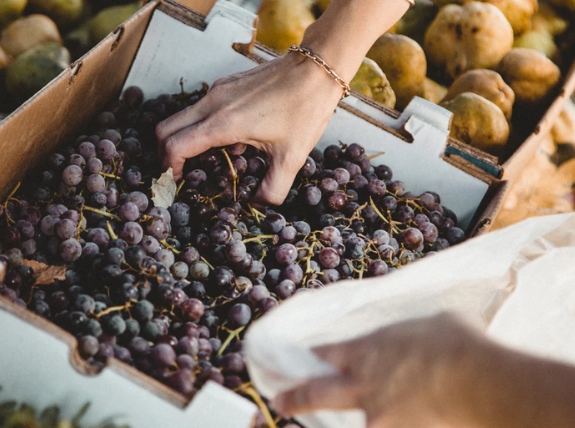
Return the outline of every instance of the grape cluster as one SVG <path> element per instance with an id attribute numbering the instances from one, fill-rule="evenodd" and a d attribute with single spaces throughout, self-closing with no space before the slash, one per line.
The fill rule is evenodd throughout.
<path id="1" fill-rule="evenodd" d="M 99 114 L 86 133 L 53 155 L 10 194 L 0 209 L 0 295 L 49 319 L 77 337 L 79 353 L 93 365 L 103 365 L 111 356 L 134 366 L 189 398 L 209 379 L 241 392 L 249 388 L 241 338 L 243 330 L 255 319 L 297 293 L 309 291 L 340 280 L 380 276 L 466 239 L 453 212 L 441 205 L 440 196 L 431 191 L 415 196 L 384 164 L 373 167 L 360 144 L 339 144 L 312 150 L 282 206 L 255 209 L 250 203 L 269 164 L 266 154 L 241 143 L 224 149 L 212 149 L 186 162 L 184 179 L 179 185 L 175 201 L 168 209 L 153 205 L 150 190 L 152 178 L 160 176 L 154 128 L 160 120 L 196 102 L 207 90 L 158 97 L 145 101 L 141 89 L 130 86 L 113 106 Z M 34 269 L 22 262 L 26 259 L 66 266 L 65 279 L 56 279 L 49 285 L 36 286 Z"/>

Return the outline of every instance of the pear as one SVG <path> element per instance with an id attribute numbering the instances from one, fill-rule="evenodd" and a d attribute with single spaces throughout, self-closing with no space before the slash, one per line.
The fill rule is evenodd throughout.
<path id="1" fill-rule="evenodd" d="M 57 26 L 50 18 L 44 15 L 37 14 L 33 14 L 18 19 L 3 30 L 0 40 L 0 45 L 8 55 L 15 57 L 34 46 L 40 43 L 51 42 L 62 44 L 62 39 Z"/>
<path id="2" fill-rule="evenodd" d="M 505 81 L 513 90 L 515 94 L 516 101 L 521 107 L 528 108 L 534 107 L 549 97 L 553 96 L 553 90 L 559 82 L 561 77 L 560 69 L 553 62 L 540 52 L 533 49 L 525 48 L 514 48 L 506 54 L 498 65 L 497 70 L 501 75 Z"/>
<path id="3" fill-rule="evenodd" d="M 441 106 L 452 112 L 453 116 L 450 131 L 450 135 L 457 139 L 494 155 L 499 156 L 503 154 L 503 150 L 508 139 L 510 131 L 509 125 L 502 111 L 498 106 L 479 95 L 469 92 L 464 92 L 453 99 L 453 100 L 442 102 Z"/>
<path id="4" fill-rule="evenodd" d="M 20 55 L 7 67 L 5 81 L 6 87 L 8 91 L 18 103 L 22 103 L 36 93 L 68 67 L 71 59 L 68 51 L 58 43 L 52 42 L 38 44 Z"/>
<path id="5" fill-rule="evenodd" d="M 300 45 L 305 31 L 308 26 L 315 21 L 311 8 L 305 0 L 263 0 L 258 11 L 257 40 L 262 43 L 282 53 L 286 52 L 292 44 Z"/>
<path id="6" fill-rule="evenodd" d="M 378 65 L 372 60 L 368 58 L 364 58 L 360 67 L 350 84 L 351 89 L 361 93 L 373 99 L 390 108 L 394 108 L 396 101 L 396 96 L 386 76 Z"/>
<path id="7" fill-rule="evenodd" d="M 29 0 L 30 9 L 34 12 L 47 15 L 60 27 L 68 27 L 79 22 L 85 6 L 84 0 Z"/>
<path id="8" fill-rule="evenodd" d="M 2 0 L 0 3 L 0 27 L 3 27 L 14 20 L 21 16 L 27 4 L 27 0 Z"/>
<path id="9" fill-rule="evenodd" d="M 510 120 L 512 115 L 512 109 L 515 98 L 514 92 L 498 73 L 492 70 L 481 69 L 467 71 L 458 77 L 452 84 L 447 92 L 443 101 L 448 101 L 453 99 L 460 94 L 466 92 L 472 92 L 483 97 L 497 105 L 502 111 L 507 119 Z"/>
<path id="10" fill-rule="evenodd" d="M 423 96 L 424 92 L 424 86 L 427 69 L 427 63 L 425 55 L 422 48 L 413 40 L 406 36 L 396 34 L 386 33 L 377 40 L 367 53 L 367 57 L 374 60 L 381 68 L 387 77 L 396 95 L 396 108 L 400 110 L 404 109 L 414 96 Z"/>

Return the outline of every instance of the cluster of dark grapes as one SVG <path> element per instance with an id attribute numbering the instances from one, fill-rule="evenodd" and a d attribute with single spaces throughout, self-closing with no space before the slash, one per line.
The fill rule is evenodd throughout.
<path id="1" fill-rule="evenodd" d="M 322 151 L 314 149 L 301 169 L 283 206 L 256 209 L 250 202 L 270 163 L 265 153 L 241 144 L 222 149 L 212 149 L 186 163 L 185 178 L 179 185 L 174 203 L 168 209 L 153 205 L 150 190 L 152 178 L 161 176 L 154 130 L 157 122 L 197 101 L 207 89 L 145 100 L 139 87 L 126 88 L 119 101 L 97 117 L 86 133 L 52 156 L 11 193 L 0 207 L 0 295 L 53 321 L 77 337 L 79 353 L 93 365 L 103 365 L 111 356 L 133 366 L 190 397 L 209 379 L 241 392 L 249 384 L 241 338 L 243 330 L 255 319 L 297 293 L 321 287 L 339 280 L 380 276 L 466 239 L 453 212 L 441 205 L 440 196 L 431 191 L 414 196 L 386 165 L 373 166 L 360 144 L 332 145 Z M 36 285 L 34 269 L 22 261 L 26 259 L 66 266 L 65 279 L 56 279 L 49 285 Z"/>

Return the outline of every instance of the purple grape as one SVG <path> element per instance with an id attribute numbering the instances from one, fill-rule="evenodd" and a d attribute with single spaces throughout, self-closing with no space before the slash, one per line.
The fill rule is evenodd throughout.
<path id="1" fill-rule="evenodd" d="M 345 185 L 350 181 L 351 175 L 350 177 L 350 173 L 348 170 L 344 168 L 339 167 L 333 170 L 333 179 L 340 185 Z"/>
<path id="2" fill-rule="evenodd" d="M 225 244 L 225 252 L 227 260 L 233 263 L 238 263 L 242 261 L 246 256 L 247 252 L 245 244 L 241 241 L 235 240 L 231 240 Z"/>
<path id="3" fill-rule="evenodd" d="M 75 165 L 68 165 L 62 172 L 62 182 L 68 186 L 76 186 L 82 182 L 83 176 L 83 171 L 79 166 Z"/>
<path id="4" fill-rule="evenodd" d="M 143 193 L 139 191 L 134 191 L 128 194 L 127 202 L 131 202 L 135 204 L 138 208 L 140 212 L 144 212 L 147 210 L 149 203 L 148 197 Z"/>
<path id="5" fill-rule="evenodd" d="M 141 226 L 137 222 L 127 221 L 123 226 L 120 232 L 119 236 L 124 240 L 130 245 L 135 245 L 139 243 L 143 238 L 144 232 Z"/>
<path id="6" fill-rule="evenodd" d="M 120 206 L 117 213 L 120 218 L 124 221 L 128 222 L 132 221 L 136 221 L 140 216 L 140 212 L 136 204 L 128 201 L 121 205 Z"/>
<path id="7" fill-rule="evenodd" d="M 176 353 L 173 348 L 169 345 L 164 343 L 160 343 L 151 348 L 150 354 L 150 358 L 152 363 L 155 367 L 168 367 L 174 364 L 176 360 Z"/>
<path id="8" fill-rule="evenodd" d="M 332 211 L 339 211 L 346 208 L 348 206 L 349 202 L 348 196 L 345 193 L 338 191 L 329 196 L 327 204 Z"/>
<path id="9" fill-rule="evenodd" d="M 252 314 L 251 310 L 249 306 L 243 303 L 235 303 L 230 309 L 228 315 L 228 319 L 231 324 L 236 327 L 241 327 L 246 325 L 250 322 Z"/>
<path id="10" fill-rule="evenodd" d="M 62 219 L 57 223 L 55 224 L 54 229 L 55 233 L 63 240 L 71 238 L 75 235 L 77 226 L 72 220 L 66 219 Z"/>
<path id="11" fill-rule="evenodd" d="M 84 169 L 86 165 L 86 161 L 83 156 L 75 153 L 70 156 L 70 157 L 68 161 L 69 164 L 78 166 L 83 169 Z"/>
<path id="12" fill-rule="evenodd" d="M 96 151 L 99 158 L 105 160 L 109 160 L 113 158 L 116 154 L 116 148 L 115 144 L 111 141 L 106 139 L 101 139 L 96 145 Z"/>
<path id="13" fill-rule="evenodd" d="M 286 243 L 281 245 L 276 249 L 275 256 L 277 262 L 281 265 L 286 266 L 291 264 L 295 262 L 297 258 L 298 251 L 294 244 Z"/>
<path id="14" fill-rule="evenodd" d="M 142 175 L 141 172 L 135 169 L 129 169 L 124 175 L 124 179 L 126 184 L 131 187 L 135 187 L 139 186 L 142 179 Z"/>
<path id="15" fill-rule="evenodd" d="M 82 248 L 80 243 L 74 239 L 66 239 L 60 243 L 59 248 L 59 253 L 63 260 L 67 262 L 71 262 L 77 260 L 82 254 Z"/>
<path id="16" fill-rule="evenodd" d="M 78 147 L 78 153 L 88 162 L 91 158 L 96 157 L 96 148 L 94 144 L 88 141 L 84 142 L 82 142 Z"/>
<path id="17" fill-rule="evenodd" d="M 158 217 L 153 217 L 146 223 L 146 233 L 159 240 L 167 239 L 171 230 L 169 222 L 168 222 L 162 218 Z"/>
<path id="18" fill-rule="evenodd" d="M 174 254 L 171 250 L 165 249 L 160 249 L 153 255 L 154 259 L 155 259 L 163 264 L 168 268 L 170 268 L 175 262 L 175 258 Z"/>
<path id="19" fill-rule="evenodd" d="M 335 249 L 330 247 L 326 247 L 319 251 L 318 258 L 319 262 L 324 268 L 328 269 L 332 269 L 338 266 L 340 262 L 340 257 L 338 253 Z"/>
<path id="20" fill-rule="evenodd" d="M 180 309 L 185 320 L 190 321 L 197 321 L 201 318 L 204 313 L 204 307 L 203 303 L 199 300 L 194 298 L 189 298 L 191 299 L 186 300 L 179 305 Z"/>
<path id="21" fill-rule="evenodd" d="M 304 199 L 306 204 L 310 206 L 314 206 L 318 204 L 321 200 L 322 196 L 322 194 L 321 190 L 317 187 L 313 185 L 308 185 L 308 186 L 304 188 Z"/>
<path id="22" fill-rule="evenodd" d="M 275 292 L 278 297 L 283 300 L 288 298 L 292 296 L 295 292 L 296 290 L 296 286 L 294 282 L 288 279 L 283 279 L 275 288 Z"/>
<path id="23" fill-rule="evenodd" d="M 369 276 L 381 276 L 386 274 L 389 272 L 389 268 L 385 261 L 383 260 L 376 259 L 371 261 L 368 267 L 368 272 Z"/>

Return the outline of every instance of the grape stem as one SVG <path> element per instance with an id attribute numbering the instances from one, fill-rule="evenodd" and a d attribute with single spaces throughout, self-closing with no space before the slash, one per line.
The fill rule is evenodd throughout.
<path id="1" fill-rule="evenodd" d="M 121 218 L 113 214 L 85 205 L 84 209 L 109 218 L 116 221 L 121 221 Z"/>
<path id="2" fill-rule="evenodd" d="M 214 268 L 204 257 L 200 257 L 200 258 L 203 262 L 207 264 L 210 269 L 211 270 L 212 270 L 213 272 Z"/>
<path id="3" fill-rule="evenodd" d="M 110 236 L 113 240 L 118 239 L 118 237 L 113 230 L 109 221 L 107 221 L 106 224 L 107 229 Z"/>
<path id="4" fill-rule="evenodd" d="M 174 253 L 174 254 L 179 255 L 181 252 L 167 242 L 166 239 L 164 239 L 159 242 L 166 247 L 168 249 Z"/>
<path id="5" fill-rule="evenodd" d="M 10 224 L 14 224 L 15 220 L 11 218 L 9 214 L 8 207 L 7 208 L 8 203 L 12 200 L 19 202 L 17 199 L 13 198 L 13 197 L 20 187 L 22 182 L 18 182 L 10 193 L 7 197 L 3 205 L 4 209 L 4 211 L 6 214 L 7 223 Z"/>
<path id="6" fill-rule="evenodd" d="M 387 219 L 381 212 L 376 205 L 371 197 L 370 198 L 370 205 L 381 219 L 386 223 L 390 225 L 392 232 L 396 234 L 400 233 L 400 230 L 394 225 L 392 221 Z"/>
<path id="7" fill-rule="evenodd" d="M 218 357 L 222 355 L 225 350 L 230 344 L 235 337 L 239 340 L 240 340 L 239 334 L 245 329 L 245 325 L 235 330 L 231 330 L 229 333 L 228 337 L 226 339 L 222 344 L 217 354 Z"/>
<path id="8" fill-rule="evenodd" d="M 237 201 L 237 186 L 238 176 L 233 164 L 229 155 L 225 149 L 221 149 L 226 159 L 230 169 L 232 175 L 233 183 L 233 191 L 234 201 Z"/>
<path id="9" fill-rule="evenodd" d="M 109 178 L 116 180 L 121 180 L 121 177 L 114 174 L 105 173 L 103 172 L 99 172 L 100 175 L 104 177 Z"/>
<path id="10" fill-rule="evenodd" d="M 75 234 L 75 239 L 79 242 L 81 238 L 80 237 L 82 227 L 83 219 L 84 219 L 83 212 L 84 206 L 82 206 L 79 211 L 79 219 Z"/>
<path id="11" fill-rule="evenodd" d="M 259 394 L 251 385 L 251 382 L 246 384 L 242 384 L 237 390 L 242 392 L 249 396 L 256 404 L 259 408 L 263 415 L 269 428 L 277 428 L 276 424 L 270 413 L 269 409 Z"/>
<path id="12" fill-rule="evenodd" d="M 376 158 L 380 156 L 385 154 L 385 152 L 377 152 L 379 153 L 375 153 L 369 156 L 366 156 L 367 159 L 371 161 L 371 160 Z"/>
<path id="13" fill-rule="evenodd" d="M 253 207 L 252 206 L 251 204 L 248 204 L 248 206 L 250 210 L 252 215 L 258 224 L 259 223 L 261 223 L 260 219 L 265 218 L 265 215 L 261 212 Z"/>
<path id="14" fill-rule="evenodd" d="M 126 304 L 121 306 L 116 306 L 110 307 L 104 310 L 103 310 L 97 314 L 94 314 L 96 318 L 99 318 L 103 316 L 116 311 L 127 310 L 131 307 L 131 301 Z"/>
<path id="15" fill-rule="evenodd" d="M 185 180 L 182 180 L 179 184 L 176 190 L 176 197 L 180 195 L 179 194 L 181 190 L 185 183 Z"/>

